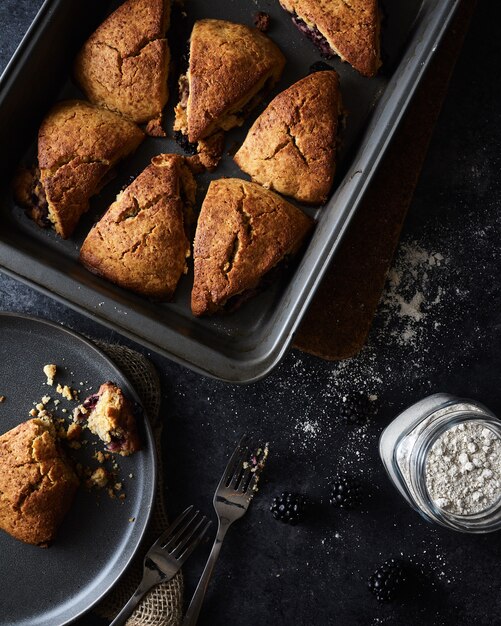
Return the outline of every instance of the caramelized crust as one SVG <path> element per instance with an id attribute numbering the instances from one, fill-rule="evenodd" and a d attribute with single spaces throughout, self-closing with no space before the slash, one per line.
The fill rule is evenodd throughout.
<path id="1" fill-rule="evenodd" d="M 223 309 L 230 299 L 256 289 L 264 276 L 281 261 L 297 252 L 314 222 L 301 211 L 275 194 L 256 184 L 238 179 L 222 179 L 211 182 L 200 213 L 194 244 L 194 282 L 191 301 L 192 313 L 197 316 L 214 313 Z"/>
<path id="2" fill-rule="evenodd" d="M 335 169 L 337 125 L 341 104 L 338 75 L 333 70 L 314 73 L 302 79 L 277 96 L 253 124 L 242 146 L 234 158 L 237 164 L 259 184 L 305 203 L 320 204 L 325 201 L 332 185 Z"/>
<path id="3" fill-rule="evenodd" d="M 57 529 L 70 507 L 79 483 L 77 476 L 62 454 L 57 443 L 54 425 L 48 419 L 36 418 L 21 424 L 0 437 L 0 527 L 17 539 L 34 545 L 45 545 L 53 540 Z"/>
<path id="4" fill-rule="evenodd" d="M 195 200 L 196 183 L 182 156 L 161 154 L 153 158 L 150 165 L 122 192 L 101 219 L 90 231 L 81 248 L 80 260 L 87 269 L 125 288 L 158 300 L 171 300 L 181 275 L 186 271 L 186 259 L 190 254 L 190 244 L 187 234 L 188 227 L 192 219 L 192 210 Z"/>
<path id="5" fill-rule="evenodd" d="M 374 76 L 381 64 L 380 55 L 380 18 L 377 0 L 279 0 L 282 7 L 293 15 L 293 19 L 300 30 L 304 32 L 320 46 L 322 51 L 326 56 L 335 54 L 351 65 L 364 76 Z"/>
<path id="6" fill-rule="evenodd" d="M 91 102 L 120 113 L 138 123 L 160 120 L 162 111 L 168 99 L 168 74 L 170 55 L 168 44 L 165 35 L 169 25 L 170 9 L 170 0 L 127 0 L 103 22 L 85 43 L 76 60 L 74 70 L 76 80 Z M 151 129 L 158 133 L 158 127 L 152 124 Z"/>
<path id="7" fill-rule="evenodd" d="M 180 101 L 175 110 L 176 115 L 174 130 L 182 132 L 193 143 L 199 142 L 220 131 L 225 131 L 242 124 L 249 111 L 260 101 L 262 94 L 270 89 L 279 80 L 286 60 L 276 45 L 267 37 L 255 28 L 221 20 L 207 19 L 195 22 L 190 41 L 190 61 L 188 73 L 180 78 Z M 205 145 L 199 146 L 202 162 L 208 149 Z M 214 161 L 213 154 L 208 159 Z"/>
<path id="8" fill-rule="evenodd" d="M 107 181 L 111 171 L 118 162 L 136 149 L 145 136 L 136 125 L 119 115 L 96 107 L 83 101 L 71 100 L 59 103 L 52 108 L 42 123 L 38 135 L 38 167 L 30 172 L 24 171 L 19 174 L 14 182 L 14 192 L 16 201 L 26 208 L 27 212 L 40 226 L 52 226 L 63 239 L 71 236 L 81 216 L 88 210 L 90 198 L 97 193 Z"/>

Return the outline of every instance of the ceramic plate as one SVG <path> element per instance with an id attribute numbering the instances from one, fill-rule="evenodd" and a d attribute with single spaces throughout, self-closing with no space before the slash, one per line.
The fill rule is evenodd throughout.
<path id="1" fill-rule="evenodd" d="M 0 530 L 1 565 L 0 570 L 0 626 L 60 626 L 70 622 L 83 614 L 106 594 L 124 571 L 138 548 L 151 513 L 156 481 L 155 449 L 149 421 L 144 416 L 139 425 L 144 445 L 141 451 L 127 458 L 118 457 L 118 477 L 124 484 L 125 500 L 111 499 L 105 489 L 89 491 L 81 487 L 70 511 L 61 526 L 55 541 L 49 548 L 42 548 L 24 544 Z M 81 399 L 97 390 L 101 383 L 110 380 L 118 384 L 131 399 L 139 401 L 129 382 L 110 360 L 90 342 L 68 330 L 46 321 L 8 313 L 0 313 L 0 394 L 7 398 L 0 405 L 0 435 L 29 418 L 32 405 L 46 395 L 61 400 L 56 410 L 59 417 L 68 416 L 75 403 L 67 401 L 46 383 L 43 368 L 46 363 L 57 363 L 58 371 L 56 381 L 78 390 Z M 86 436 L 89 442 L 73 453 L 96 467 L 97 463 L 92 457 L 96 450 L 104 448 L 92 435 Z"/>

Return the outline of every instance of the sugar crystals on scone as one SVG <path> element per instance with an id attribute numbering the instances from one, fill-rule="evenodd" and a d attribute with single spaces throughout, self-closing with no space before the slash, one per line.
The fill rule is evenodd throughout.
<path id="1" fill-rule="evenodd" d="M 273 280 L 272 271 L 298 252 L 314 221 L 297 208 L 276 194 L 254 183 L 239 179 L 222 179 L 211 182 L 199 215 L 194 245 L 194 281 L 191 299 L 192 313 L 197 316 L 233 311 L 264 287 L 267 279 Z"/>
<path id="2" fill-rule="evenodd" d="M 197 145 L 197 158 L 205 168 L 214 169 L 222 156 L 224 131 L 241 125 L 250 111 L 278 81 L 285 65 L 285 59 L 278 47 L 265 35 L 255 28 L 222 20 L 204 19 L 195 23 L 190 40 L 190 54 L 188 71 L 179 79 L 180 101 L 176 107 L 174 129 L 190 142 Z"/>
<path id="3" fill-rule="evenodd" d="M 234 159 L 244 172 L 250 175 L 254 182 L 308 204 L 321 204 L 325 202 L 332 186 L 336 165 L 338 119 L 341 113 L 341 100 L 338 74 L 334 71 L 319 71 L 305 77 L 275 97 L 254 123 Z"/>
<path id="4" fill-rule="evenodd" d="M 315 43 L 325 57 L 339 56 L 342 60 L 347 62 L 364 76 L 370 77 L 375 75 L 381 64 L 380 53 L 380 14 L 377 0 L 351 0 L 347 2 L 343 0 L 279 0 L 282 7 L 292 15 L 292 19 L 297 28 Z"/>
<path id="5" fill-rule="evenodd" d="M 41 227 L 51 227 L 63 238 L 70 237 L 81 217 L 88 209 L 90 198 L 101 190 L 117 163 L 135 150 L 144 138 L 144 133 L 132 122 L 117 114 L 80 100 L 68 100 L 56 104 L 44 118 L 38 133 L 38 166 L 31 171 L 23 170 L 14 182 L 14 193 L 16 201 L 25 208 L 29 216 Z"/>
<path id="6" fill-rule="evenodd" d="M 186 259 L 190 256 L 189 228 L 193 219 L 192 213 L 195 200 L 196 184 L 183 156 L 171 154 L 161 154 L 154 157 L 148 167 L 121 193 L 103 216 L 92 228 L 82 245 L 80 252 L 80 261 L 88 270 L 125 288 L 157 300 L 170 300 L 182 275 L 187 271 Z"/>
<path id="7" fill-rule="evenodd" d="M 137 123 L 148 123 L 147 134 L 162 135 L 161 124 L 162 111 L 168 100 L 168 78 L 170 55 L 166 34 L 170 18 L 170 0 L 127 0 L 109 15 L 85 43 L 76 59 L 74 70 L 76 80 L 91 102 L 118 112 Z"/>

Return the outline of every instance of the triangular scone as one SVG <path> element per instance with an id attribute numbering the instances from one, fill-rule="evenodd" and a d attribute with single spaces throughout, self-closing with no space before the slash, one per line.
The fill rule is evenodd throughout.
<path id="1" fill-rule="evenodd" d="M 135 150 L 144 138 L 143 132 L 133 123 L 119 115 L 79 100 L 63 101 L 53 107 L 41 124 L 38 136 L 38 167 L 31 173 L 24 172 L 14 183 L 15 199 L 27 209 L 28 214 L 42 227 L 52 226 L 63 239 L 71 236 L 82 214 L 88 210 L 90 198 L 99 192 L 110 176 L 110 172 L 119 161 Z"/>
<path id="2" fill-rule="evenodd" d="M 314 222 L 300 210 L 272 192 L 256 184 L 239 179 L 221 179 L 211 182 L 199 215 L 194 245 L 194 282 L 191 299 L 191 307 L 194 315 L 199 316 L 223 310 L 233 310 L 254 293 L 268 272 L 297 251 Z"/>
<path id="3" fill-rule="evenodd" d="M 181 276 L 186 270 L 186 258 L 190 256 L 190 244 L 186 232 L 192 219 L 192 208 L 195 200 L 196 184 L 183 156 L 162 154 L 153 158 L 150 165 L 120 194 L 101 219 L 91 230 L 83 243 L 80 253 L 80 260 L 87 269 L 125 288 L 158 300 L 170 300 Z"/>
<path id="4" fill-rule="evenodd" d="M 193 143 L 205 140 L 219 131 L 225 131 L 242 124 L 247 114 L 259 101 L 264 93 L 270 90 L 279 79 L 285 64 L 285 59 L 278 47 L 266 36 L 255 28 L 222 20 L 207 19 L 195 22 L 190 41 L 190 58 L 188 72 L 179 79 L 180 101 L 175 110 L 176 115 L 174 130 L 182 133 Z"/>
<path id="5" fill-rule="evenodd" d="M 74 70 L 76 80 L 91 102 L 118 112 L 138 123 L 161 119 L 161 115 L 168 98 L 168 74 L 170 54 L 165 34 L 168 28 L 170 15 L 170 0 L 127 0 L 104 21 L 85 43 L 76 60 Z"/>
<path id="6" fill-rule="evenodd" d="M 54 424 L 46 418 L 34 418 L 17 426 L 0 437 L 0 528 L 20 540 L 30 544 L 45 545 L 53 540 L 57 529 L 70 507 L 79 483 L 78 478 L 59 448 Z"/>
<path id="7" fill-rule="evenodd" d="M 352 0 L 348 2 L 344 0 L 280 0 L 281 6 L 291 14 L 294 24 L 319 47 L 324 56 L 331 56 L 338 55 L 342 60 L 346 61 L 363 75 L 370 77 L 375 75 L 381 64 L 380 55 L 380 16 L 378 6 L 378 0 Z"/>
<path id="8" fill-rule="evenodd" d="M 320 71 L 307 76 L 277 96 L 253 124 L 242 146 L 233 158 L 243 171 L 250 175 L 253 181 L 302 202 L 321 205 L 325 201 L 332 185 L 335 170 L 337 126 L 341 103 L 338 77 L 335 71 Z"/>

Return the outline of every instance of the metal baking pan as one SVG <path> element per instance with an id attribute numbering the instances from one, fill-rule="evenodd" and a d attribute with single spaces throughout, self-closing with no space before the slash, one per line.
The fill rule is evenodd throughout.
<path id="1" fill-rule="evenodd" d="M 230 315 L 204 319 L 193 318 L 189 306 L 192 272 L 182 279 L 173 303 L 157 304 L 123 290 L 87 272 L 77 261 L 79 247 L 92 223 L 113 200 L 118 190 L 144 167 L 152 156 L 160 152 L 182 152 L 172 139 L 146 139 L 137 152 L 121 168 L 117 177 L 95 198 L 72 239 L 64 241 L 34 225 L 12 202 L 9 181 L 18 163 L 34 161 L 37 129 L 48 108 L 58 99 L 81 96 L 70 80 L 72 59 L 91 32 L 118 3 L 99 0 L 46 0 L 0 80 L 0 167 L 3 174 L 0 195 L 0 268 L 144 345 L 198 371 L 229 382 L 244 383 L 262 378 L 278 363 L 288 346 L 338 245 L 458 4 L 458 0 L 383 0 L 382 51 L 384 64 L 377 78 L 366 79 L 338 60 L 328 61 L 340 74 L 343 99 L 348 115 L 332 197 L 323 208 L 306 210 L 317 219 L 316 229 L 299 263 L 282 280 Z M 307 74 L 312 63 L 322 60 L 318 51 L 296 28 L 276 0 L 185 0 L 188 21 L 210 16 L 250 24 L 259 9 L 272 15 L 272 25 L 268 34 L 281 47 L 287 58 L 286 71 L 272 96 Z M 216 172 L 199 177 L 201 200 L 211 178 L 227 176 L 246 177 L 227 155 Z M 259 109 L 243 128 L 227 133 L 226 148 L 239 144 Z M 172 111 L 178 97 L 173 78 L 167 128 L 172 128 Z M 173 40 L 182 28 L 174 21 L 169 38 L 175 53 L 181 44 Z"/>

